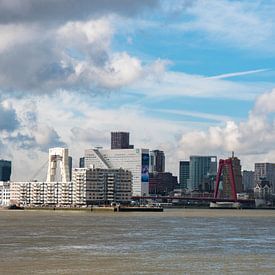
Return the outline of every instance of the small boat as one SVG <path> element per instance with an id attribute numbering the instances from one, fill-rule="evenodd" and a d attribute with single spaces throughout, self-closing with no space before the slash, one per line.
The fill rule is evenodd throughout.
<path id="1" fill-rule="evenodd" d="M 241 207 L 240 203 L 238 202 L 210 202 L 210 208 L 221 209 L 240 209 Z"/>
<path id="2" fill-rule="evenodd" d="M 7 209 L 12 210 L 24 210 L 24 207 L 18 206 L 19 205 L 11 204 L 13 205 L 9 205 L 7 208 Z"/>

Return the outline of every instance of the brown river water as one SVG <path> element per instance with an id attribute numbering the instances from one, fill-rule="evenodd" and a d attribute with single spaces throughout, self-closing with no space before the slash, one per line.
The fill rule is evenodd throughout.
<path id="1" fill-rule="evenodd" d="M 224 210 L 173 209 L 160 213 L 99 213 L 79 211 L 41 211 L 6 210 L 0 211 L 0 274 L 275 274 L 275 210 Z"/>

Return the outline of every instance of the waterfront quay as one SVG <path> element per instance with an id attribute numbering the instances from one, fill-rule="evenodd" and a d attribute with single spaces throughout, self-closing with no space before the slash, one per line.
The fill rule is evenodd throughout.
<path id="1" fill-rule="evenodd" d="M 95 206 L 79 207 L 25 207 L 15 208 L 15 210 L 39 210 L 58 211 L 75 211 L 96 212 L 106 212 L 104 211 L 111 212 L 163 212 L 163 207 L 147 206 L 134 206 L 136 207 L 130 206 L 122 206 L 118 205 L 116 206 L 112 206 L 106 205 L 108 206 L 103 206 L 93 205 Z"/>

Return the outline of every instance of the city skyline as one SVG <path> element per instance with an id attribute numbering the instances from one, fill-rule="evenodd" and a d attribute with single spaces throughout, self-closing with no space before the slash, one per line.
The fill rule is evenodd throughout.
<path id="1" fill-rule="evenodd" d="M 101 146 L 109 148 L 110 131 L 125 131 L 131 133 L 131 143 L 138 147 L 165 151 L 167 170 L 178 176 L 178 164 L 180 160 L 187 160 L 190 155 L 216 155 L 220 158 L 228 158 L 233 150 L 241 160 L 244 170 L 252 170 L 255 162 L 275 162 L 275 130 L 274 125 L 275 97 L 274 68 L 275 54 L 272 46 L 275 39 L 274 17 L 275 1 L 232 1 L 220 0 L 208 2 L 203 0 L 193 1 L 119 1 L 114 2 L 82 1 L 71 10 L 73 1 L 41 1 L 37 4 L 32 0 L 26 2 L 0 1 L 0 56 L 0 158 L 12 160 L 14 171 L 12 179 L 19 180 L 29 179 L 45 161 L 50 147 L 68 147 L 75 161 L 81 157 L 85 149 Z"/>
<path id="2" fill-rule="evenodd" d="M 133 152 L 145 151 L 148 152 L 148 172 L 153 173 L 159 172 L 162 173 L 166 172 L 172 174 L 171 171 L 165 170 L 165 152 L 154 149 L 154 150 L 146 148 L 134 148 L 134 145 L 130 145 L 130 148 L 112 148 L 112 141 L 109 148 L 100 147 L 96 146 L 96 147 L 87 148 L 79 159 L 75 159 L 71 156 L 68 155 L 69 151 L 69 148 L 56 147 L 48 149 L 48 156 L 46 162 L 35 173 L 35 178 L 30 178 L 26 181 L 49 181 L 50 169 L 49 161 L 55 161 L 60 159 L 62 154 L 61 151 L 67 151 L 68 164 L 70 168 L 66 173 L 60 172 L 59 177 L 64 176 L 67 172 L 71 182 L 71 174 L 73 169 L 86 168 L 92 167 L 91 163 L 86 164 L 87 160 L 85 161 L 87 151 L 88 152 L 96 151 L 96 156 L 97 154 L 101 155 L 100 151 L 112 153 L 115 157 L 116 153 L 121 157 L 125 153 L 125 159 L 121 159 L 127 163 L 129 155 Z M 189 174 L 189 165 L 195 160 L 196 163 L 199 159 L 207 161 L 205 162 L 205 170 L 209 169 L 208 161 L 213 163 L 210 170 L 202 173 L 205 175 L 212 176 L 216 175 L 218 166 L 218 160 L 221 161 L 222 159 L 213 155 L 205 155 L 200 154 L 195 155 L 191 155 L 185 160 L 179 160 L 177 174 L 173 174 L 178 180 L 178 185 L 188 189 L 187 185 L 192 183 L 188 181 L 192 179 Z M 243 173 L 253 173 L 253 180 L 258 167 L 264 167 L 267 165 L 274 167 L 275 163 L 273 162 L 257 162 L 257 159 L 256 159 L 251 170 L 241 169 L 239 170 Z M 0 159 L 1 165 L 5 168 L 6 162 L 9 166 L 9 170 L 5 172 L 6 177 L 9 177 L 3 180 L 9 182 L 12 175 L 12 161 L 8 160 Z M 236 157 L 234 151 L 231 151 L 232 156 L 227 158 L 234 158 L 238 160 L 239 164 L 242 164 L 241 160 Z M 102 165 L 107 168 L 109 164 L 104 161 L 102 156 L 99 158 L 106 164 Z M 261 177 L 260 174 L 255 177 L 255 181 L 259 181 Z M 266 168 L 264 169 L 257 173 L 266 173 Z M 188 174 L 186 168 L 181 166 L 188 165 Z M 62 171 L 63 164 L 59 167 Z M 60 177 L 58 181 L 63 181 Z M 270 174 L 267 178 L 270 180 Z M 16 181 L 15 179 L 11 179 L 11 181 Z M 187 182 L 181 182 L 185 179 Z M 75 164 L 73 166 L 73 158 Z M 130 133 L 127 133 L 129 138 Z M 55 173 L 53 177 L 56 177 Z M 22 179 L 18 180 L 22 182 Z M 54 164 L 55 169 L 57 168 Z M 266 178 L 266 176 L 262 177 Z"/>

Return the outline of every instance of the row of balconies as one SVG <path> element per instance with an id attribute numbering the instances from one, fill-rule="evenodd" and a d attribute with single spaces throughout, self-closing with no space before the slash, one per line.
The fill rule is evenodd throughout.
<path id="1" fill-rule="evenodd" d="M 87 198 L 89 194 L 91 199 L 104 199 L 102 198 L 112 199 L 115 197 L 120 198 L 124 198 L 124 197 L 128 199 L 131 195 L 131 187 L 129 190 L 125 190 L 121 193 L 122 190 L 118 189 L 115 189 L 113 185 L 110 187 L 109 185 L 107 189 L 103 187 L 99 189 L 98 188 L 94 189 L 86 190 L 83 188 L 76 190 L 72 191 L 72 188 L 62 188 L 61 192 L 53 192 L 58 190 L 53 188 L 46 193 L 45 190 L 39 190 L 36 188 L 31 192 L 25 188 L 20 192 L 19 200 L 23 202 L 42 203 L 60 203 L 58 202 L 67 203 L 71 203 L 72 201 L 79 200 L 84 201 L 86 200 L 85 196 L 82 197 L 83 192 L 87 192 L 92 191 L 93 193 L 87 194 Z"/>

